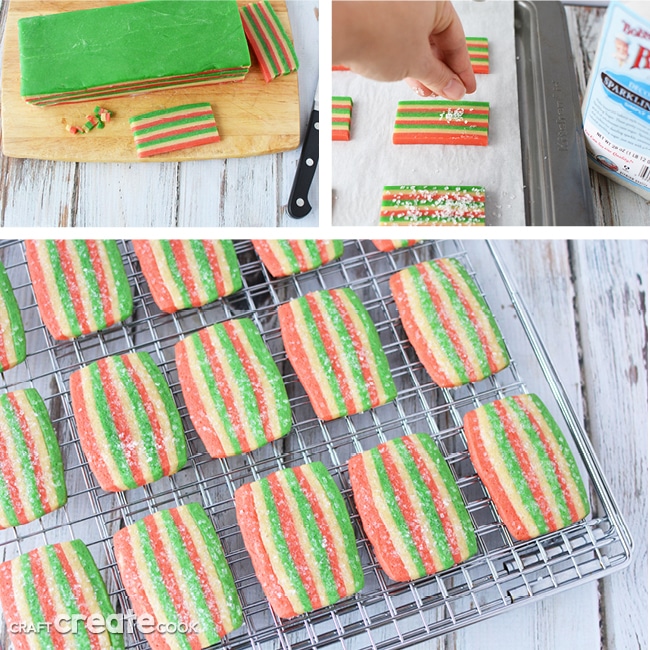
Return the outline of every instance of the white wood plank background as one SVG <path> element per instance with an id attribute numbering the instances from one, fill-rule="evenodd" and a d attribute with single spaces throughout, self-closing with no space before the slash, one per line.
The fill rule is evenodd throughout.
<path id="1" fill-rule="evenodd" d="M 178 163 L 119 164 L 64 163 L 6 158 L 0 155 L 0 226 L 132 226 L 137 227 L 160 226 L 246 226 L 251 227 L 318 226 L 318 171 L 312 186 L 309 202 L 315 207 L 308 217 L 294 221 L 285 211 L 299 157 L 300 150 L 283 153 L 249 158 Z M 299 76 L 301 131 L 304 135 L 311 110 L 318 77 L 318 24 L 315 13 L 319 0 L 288 0 L 287 4 L 300 65 Z M 4 1 L 0 14 L 0 33 L 4 33 L 7 5 Z"/>

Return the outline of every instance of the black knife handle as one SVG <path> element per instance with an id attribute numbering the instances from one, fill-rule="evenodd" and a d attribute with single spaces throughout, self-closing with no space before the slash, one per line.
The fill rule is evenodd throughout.
<path id="1" fill-rule="evenodd" d="M 287 208 L 289 215 L 294 218 L 303 218 L 310 212 L 312 208 L 308 200 L 308 193 L 313 179 L 319 156 L 319 110 L 313 110 L 310 119 L 293 185 Z"/>

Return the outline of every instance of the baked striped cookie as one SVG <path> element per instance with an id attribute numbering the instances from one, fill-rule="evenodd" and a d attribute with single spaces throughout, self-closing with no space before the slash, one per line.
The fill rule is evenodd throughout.
<path id="1" fill-rule="evenodd" d="M 14 650 L 64 650 L 82 648 L 93 650 L 121 650 L 125 647 L 122 634 L 109 631 L 88 630 L 84 622 L 69 618 L 78 615 L 94 620 L 109 621 L 115 616 L 104 582 L 86 545 L 81 540 L 73 540 L 37 548 L 0 565 L 0 602 Z"/>
<path id="2" fill-rule="evenodd" d="M 23 362 L 26 357 L 26 344 L 24 328 L 20 310 L 5 268 L 0 259 L 0 372 L 3 372 Z"/>
<path id="3" fill-rule="evenodd" d="M 291 427 L 291 412 L 285 387 L 280 373 L 255 324 L 248 317 L 219 323 L 201 330 L 178 342 L 175 347 L 176 363 L 183 395 L 194 427 L 212 457 L 220 458 L 252 451 L 287 434 Z"/>
<path id="4" fill-rule="evenodd" d="M 356 506 L 379 563 L 390 578 L 397 581 L 412 580 L 441 571 L 466 560 L 477 552 L 477 542 L 471 522 L 460 493 L 449 468 L 433 440 L 427 434 L 414 434 L 384 443 L 375 448 L 353 456 L 348 463 L 350 481 Z"/>
<path id="5" fill-rule="evenodd" d="M 416 244 L 422 240 L 398 240 L 379 239 L 375 240 L 372 240 L 372 242 L 379 251 L 384 252 L 391 252 L 395 250 L 403 248 L 412 246 Z"/>
<path id="6" fill-rule="evenodd" d="M 536 395 L 524 394 L 498 400 L 467 413 L 464 417 L 464 428 L 471 460 L 490 495 L 504 524 L 515 540 L 526 540 L 561 529 L 586 517 L 589 512 L 589 501 L 575 459 L 561 430 L 546 407 Z"/>
<path id="7" fill-rule="evenodd" d="M 257 58 L 265 80 L 267 83 L 279 76 L 298 70 L 299 65 L 293 43 L 281 23 L 273 8 L 268 0 L 264 0 L 261 2 L 253 3 L 240 8 L 241 17 L 247 39 Z"/>
<path id="8" fill-rule="evenodd" d="M 349 287 L 314 292 L 281 305 L 278 310 L 282 337 L 287 355 L 298 377 L 306 391 L 317 416 L 325 421 L 365 411 L 391 401 L 396 397 L 396 388 L 378 334 L 368 313 L 356 294 Z"/>
<path id="9" fill-rule="evenodd" d="M 198 502 L 157 512 L 117 532 L 113 537 L 116 560 L 124 586 L 137 616 L 149 615 L 157 622 L 175 630 L 164 633 L 153 631 L 145 636 L 153 650 L 196 650 L 213 645 L 244 622 L 242 612 L 234 581 L 212 522 Z M 187 634 L 181 629 L 187 626 Z"/>
<path id="10" fill-rule="evenodd" d="M 228 240 L 133 240 L 133 247 L 156 305 L 163 311 L 170 313 L 183 309 L 202 306 L 242 289 L 242 280 L 238 260 L 232 241 Z"/>
<path id="11" fill-rule="evenodd" d="M 273 277 L 279 278 L 315 269 L 342 256 L 344 251 L 343 240 L 252 240 L 255 250 L 266 268 Z"/>
<path id="12" fill-rule="evenodd" d="M 60 448 L 45 405 L 39 393 L 33 387 L 0 395 L 0 529 L 28 523 L 64 505 L 67 500 L 67 496 Z"/>
<path id="13" fill-rule="evenodd" d="M 363 587 L 364 579 L 351 522 L 341 494 L 325 467 L 320 461 L 293 468 L 288 468 L 274 473 L 263 479 L 241 486 L 235 493 L 237 519 L 256 574 L 274 612 L 281 618 L 290 618 L 334 603 L 357 592 Z"/>
<path id="14" fill-rule="evenodd" d="M 70 392 L 73 410 L 81 445 L 99 485 L 106 491 L 120 491 L 144 485 L 175 473 L 186 464 L 186 446 L 181 420 L 171 393 L 162 373 L 148 353 L 139 352 L 104 358 L 73 372 L 70 378 Z"/>
<path id="15" fill-rule="evenodd" d="M 133 310 L 131 290 L 116 242 L 111 240 L 26 240 L 25 245 L 28 268 L 41 318 L 52 336 L 58 340 L 70 339 L 105 329 L 128 318 Z"/>
<path id="16" fill-rule="evenodd" d="M 472 278 L 461 263 L 453 258 L 441 258 L 411 266 L 391 276 L 390 286 L 405 332 L 419 359 L 435 382 L 442 387 L 455 387 L 481 380 L 509 366 L 510 359 L 498 326 L 486 302 Z"/>
<path id="17" fill-rule="evenodd" d="M 443 144 L 488 146 L 489 102 L 433 100 L 399 101 L 392 139 L 394 144 Z"/>

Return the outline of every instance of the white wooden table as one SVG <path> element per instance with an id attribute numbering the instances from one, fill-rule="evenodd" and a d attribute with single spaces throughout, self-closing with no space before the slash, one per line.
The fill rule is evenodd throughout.
<path id="1" fill-rule="evenodd" d="M 495 244 L 529 309 L 573 405 L 585 425 L 619 505 L 631 529 L 635 544 L 632 565 L 599 582 L 592 582 L 420 645 L 421 650 L 476 650 L 645 650 L 647 646 L 647 331 L 646 299 L 648 288 L 647 241 L 502 241 Z M 530 363 L 520 353 L 529 348 L 509 303 L 490 303 L 528 388 L 537 392 L 544 383 L 534 362 Z M 490 299 L 492 294 L 490 273 L 495 273 L 483 242 L 467 242 L 466 246 L 479 280 Z M 0 625 L 0 648 L 7 650 L 8 646 Z M 38 322 L 34 307 L 24 314 Z M 346 650 L 360 646 L 347 642 Z M 43 390 L 50 394 L 53 387 L 45 385 Z M 78 534 L 84 537 L 92 533 L 80 530 Z"/>
<path id="2" fill-rule="evenodd" d="M 308 216 L 300 220 L 289 218 L 286 207 L 300 154 L 299 150 L 250 158 L 174 163 L 119 164 L 73 163 L 12 159 L 0 155 L 0 226 L 131 226 L 136 227 L 167 226 L 234 226 L 265 227 L 318 225 L 318 172 L 311 187 L 310 202 L 315 208 Z M 318 77 L 318 24 L 315 13 L 319 0 L 288 0 L 287 4 L 300 66 L 299 79 L 301 132 L 304 136 L 312 105 Z M 7 5 L 5 1 L 0 12 L 0 34 L 4 34 Z"/>

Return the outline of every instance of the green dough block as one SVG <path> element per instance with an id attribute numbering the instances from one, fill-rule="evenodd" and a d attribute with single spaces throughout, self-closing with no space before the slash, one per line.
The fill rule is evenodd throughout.
<path id="1" fill-rule="evenodd" d="M 43 105 L 140 92 L 184 85 L 242 79 L 250 67 L 250 57 L 236 0 L 150 0 L 135 3 L 25 18 L 18 20 L 21 73 L 21 94 L 28 102 Z"/>

